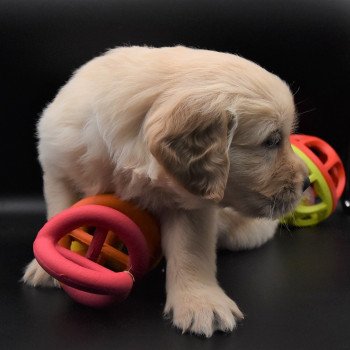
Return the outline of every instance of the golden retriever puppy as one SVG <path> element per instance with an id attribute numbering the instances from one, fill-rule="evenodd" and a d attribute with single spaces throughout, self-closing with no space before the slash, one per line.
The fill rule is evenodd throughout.
<path id="1" fill-rule="evenodd" d="M 280 216 L 293 209 L 301 197 L 307 170 L 290 146 L 289 137 L 295 123 L 295 109 L 290 89 L 281 79 L 252 62 L 232 54 L 188 48 L 180 46 L 160 48 L 136 47 L 122 47 L 113 49 L 83 65 L 61 89 L 53 101 L 44 111 L 38 125 L 38 152 L 43 171 L 44 191 L 49 218 L 70 206 L 82 196 L 104 193 L 113 193 L 125 200 L 130 200 L 154 213 L 161 221 L 162 245 L 167 264 L 167 296 L 165 312 L 179 329 L 208 337 L 216 330 L 231 331 L 243 315 L 237 306 L 218 285 L 216 277 L 216 245 L 232 249 L 258 247 L 273 236 Z M 26 269 L 23 280 L 32 286 L 53 285 L 53 281 L 33 259 Z"/>

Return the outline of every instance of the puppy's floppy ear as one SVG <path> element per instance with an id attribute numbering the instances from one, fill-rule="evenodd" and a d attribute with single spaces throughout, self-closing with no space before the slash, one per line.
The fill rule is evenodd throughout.
<path id="1" fill-rule="evenodd" d="M 229 161 L 228 152 L 233 133 L 236 126 L 236 121 L 232 114 L 224 110 L 216 95 L 216 104 L 210 96 L 198 98 L 187 96 L 166 101 L 155 106 L 150 111 L 145 126 L 145 132 L 149 147 L 152 154 L 171 176 L 190 192 L 208 199 L 220 201 L 223 197 L 229 170 Z"/>

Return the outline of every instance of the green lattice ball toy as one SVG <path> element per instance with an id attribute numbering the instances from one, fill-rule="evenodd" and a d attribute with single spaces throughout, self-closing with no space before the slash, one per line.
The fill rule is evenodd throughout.
<path id="1" fill-rule="evenodd" d="M 290 137 L 293 150 L 306 164 L 309 171 L 310 187 L 304 193 L 304 195 L 299 204 L 294 211 L 281 219 L 282 223 L 303 227 L 315 225 L 329 217 L 333 213 L 342 194 L 344 189 L 346 180 L 344 167 L 340 158 L 333 148 L 323 140 L 317 137 L 307 135 L 295 134 Z"/>

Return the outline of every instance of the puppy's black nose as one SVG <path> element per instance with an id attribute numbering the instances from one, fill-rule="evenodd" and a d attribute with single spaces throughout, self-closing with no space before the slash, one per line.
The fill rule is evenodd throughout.
<path id="1" fill-rule="evenodd" d="M 307 177 L 304 179 L 303 186 L 303 192 L 309 187 L 311 183 L 309 177 Z"/>

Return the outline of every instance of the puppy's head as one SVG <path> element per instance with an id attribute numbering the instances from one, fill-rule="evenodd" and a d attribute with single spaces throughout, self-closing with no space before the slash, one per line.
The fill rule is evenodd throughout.
<path id="1" fill-rule="evenodd" d="M 301 198 L 303 185 L 307 172 L 305 165 L 294 153 L 289 142 L 289 136 L 295 124 L 295 111 L 292 94 L 286 84 L 277 77 L 260 68 L 253 67 L 257 70 L 254 75 L 245 73 L 239 77 L 240 85 L 234 77 L 221 83 L 220 76 L 205 82 L 198 82 L 191 87 L 181 85 L 168 92 L 155 103 L 146 119 L 145 132 L 151 153 L 173 179 L 188 191 L 206 200 L 210 200 L 232 207 L 248 216 L 255 216 L 277 218 L 293 209 Z"/>
<path id="2" fill-rule="evenodd" d="M 222 200 L 223 204 L 229 205 L 249 216 L 259 216 L 277 218 L 288 212 L 292 211 L 298 203 L 302 195 L 304 184 L 308 174 L 306 166 L 300 158 L 296 156 L 290 145 L 289 136 L 295 125 L 295 112 L 292 104 L 281 105 L 277 106 L 263 100 L 248 100 L 242 99 L 236 112 L 239 117 L 239 122 L 229 150 L 230 165 L 225 192 Z"/>

